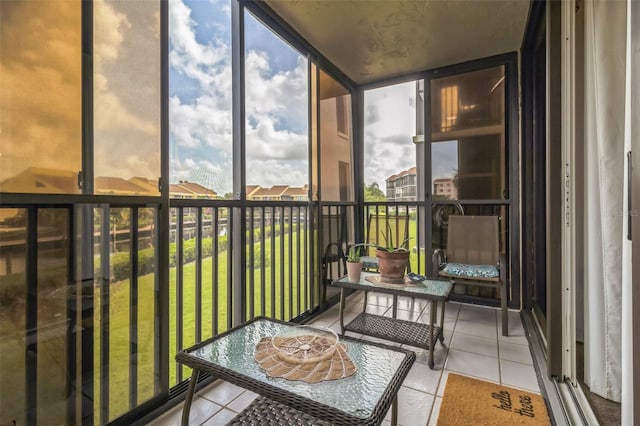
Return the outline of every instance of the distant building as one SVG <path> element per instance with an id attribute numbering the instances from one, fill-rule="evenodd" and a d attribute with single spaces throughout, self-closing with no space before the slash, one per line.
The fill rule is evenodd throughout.
<path id="1" fill-rule="evenodd" d="M 185 181 L 180 181 L 179 183 L 170 185 L 170 198 L 197 199 L 214 199 L 219 197 L 216 192 L 197 183 Z"/>
<path id="2" fill-rule="evenodd" d="M 69 194 L 75 194 L 80 193 L 78 182 L 78 173 L 73 171 L 33 167 L 29 167 L 16 175 L 6 179 L 0 183 L 0 190 L 3 192 L 26 193 L 37 193 L 54 194 L 58 193 Z"/>
<path id="3" fill-rule="evenodd" d="M 300 201 L 304 201 L 308 200 L 308 185 L 305 184 L 301 187 L 288 187 L 283 196 L 282 200 Z"/>
<path id="4" fill-rule="evenodd" d="M 63 194 L 77 194 L 81 193 L 78 181 L 78 172 L 65 170 L 34 167 L 30 167 L 0 183 L 0 188 L 3 192 Z M 94 179 L 94 193 L 101 195 L 136 195 L 159 194 L 157 182 L 141 177 L 135 177 L 128 180 L 119 177 L 99 176 Z"/>
<path id="5" fill-rule="evenodd" d="M 76 194 L 81 193 L 78 184 L 78 173 L 73 171 L 31 167 L 12 177 L 0 182 L 0 188 L 1 192 L 26 193 L 65 194 Z M 94 179 L 94 193 L 100 195 L 159 195 L 158 181 L 138 176 L 127 179 L 109 176 L 99 176 Z M 285 185 L 275 185 L 269 188 L 264 188 L 259 185 L 246 185 L 246 200 L 267 201 L 306 201 L 309 197 L 309 188 L 306 184 L 300 187 Z M 169 185 L 170 198 L 187 199 L 217 199 L 221 197 L 215 191 L 195 182 L 181 181 Z"/>
<path id="6" fill-rule="evenodd" d="M 154 180 L 143 177 L 134 177 L 128 180 L 135 184 L 144 189 L 149 193 L 159 193 L 160 191 L 159 189 L 158 180 Z"/>
<path id="7" fill-rule="evenodd" d="M 443 199 L 458 199 L 457 188 L 453 178 L 438 178 L 433 181 L 433 196 Z"/>
<path id="8" fill-rule="evenodd" d="M 94 190 L 95 194 L 104 195 L 132 195 L 145 194 L 149 192 L 147 188 L 144 188 L 130 181 L 117 177 L 107 177 L 101 176 L 94 179 Z M 156 193 L 158 192 L 156 188 Z"/>
<path id="9" fill-rule="evenodd" d="M 282 200 L 282 197 L 289 185 L 275 185 L 269 188 L 260 187 L 254 191 L 250 198 L 247 194 L 247 199 L 258 201 L 267 201 Z"/>
<path id="10" fill-rule="evenodd" d="M 388 201 L 417 201 L 417 188 L 416 183 L 417 181 L 416 176 L 417 176 L 416 167 L 413 167 L 391 176 L 386 179 L 386 196 Z"/>
<path id="11" fill-rule="evenodd" d="M 292 187 L 288 185 L 275 185 L 269 188 L 264 188 L 258 185 L 250 185 L 246 187 L 247 196 L 247 200 L 262 201 L 304 201 L 308 200 L 308 187 L 306 184 L 301 187 Z"/>
<path id="12" fill-rule="evenodd" d="M 248 199 L 252 199 L 252 198 L 256 191 L 257 191 L 262 187 L 259 185 L 247 185 L 246 188 L 246 198 Z"/>

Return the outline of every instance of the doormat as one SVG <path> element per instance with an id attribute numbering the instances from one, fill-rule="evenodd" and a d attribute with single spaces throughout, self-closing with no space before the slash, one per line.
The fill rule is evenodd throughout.
<path id="1" fill-rule="evenodd" d="M 460 375 L 449 373 L 438 417 L 437 426 L 460 425 L 551 425 L 545 403 L 542 397 L 536 394 Z"/>

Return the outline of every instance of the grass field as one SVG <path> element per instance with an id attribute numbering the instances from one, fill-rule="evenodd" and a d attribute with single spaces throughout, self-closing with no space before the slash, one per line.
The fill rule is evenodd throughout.
<path id="1" fill-rule="evenodd" d="M 129 281 L 124 281 L 111 285 L 110 307 L 110 419 L 128 411 L 129 367 Z M 290 263 L 288 248 L 290 235 L 284 235 L 284 260 L 280 259 L 280 236 L 275 239 L 276 253 L 271 253 L 270 239 L 265 242 L 265 257 L 267 261 L 264 266 L 265 286 L 265 312 L 261 312 L 261 269 L 255 269 L 253 301 L 255 314 L 270 316 L 286 320 L 302 313 L 304 306 L 298 311 L 296 302 L 290 312 L 289 301 L 299 300 L 295 278 L 299 277 L 304 282 L 304 270 L 302 266 L 298 272 L 294 267 L 294 282 L 290 293 L 288 269 Z M 154 382 L 153 359 L 154 349 L 154 275 L 150 274 L 139 278 L 138 320 L 138 404 L 153 396 Z M 215 260 L 218 264 L 217 289 L 217 305 L 213 307 L 213 258 L 204 258 L 202 264 L 202 327 L 201 336 L 203 340 L 227 329 L 227 251 L 221 251 Z M 182 328 L 183 338 L 182 347 L 188 347 L 196 343 L 196 308 L 196 262 L 183 265 L 183 307 Z M 171 268 L 169 287 L 169 318 L 170 338 L 169 349 L 170 355 L 169 382 L 171 387 L 178 383 L 177 365 L 173 360 L 177 351 L 176 332 L 177 327 L 176 308 L 176 268 Z M 294 265 L 304 265 L 304 260 L 294 249 L 292 261 Z M 410 247 L 416 240 L 416 227 L 410 225 Z M 412 271 L 418 271 L 417 255 L 411 254 Z M 182 381 L 190 376 L 190 369 L 183 367 Z M 262 246 L 256 243 L 255 257 L 260 258 Z M 271 265 L 275 265 L 275 281 L 271 281 Z M 213 333 L 213 319 L 217 315 L 217 333 Z M 271 292 L 275 290 L 275 307 L 271 306 Z M 95 363 L 99 366 L 99 351 L 95 351 Z M 301 295 L 302 301 L 308 296 L 303 286 Z M 99 396 L 99 382 L 96 382 L 95 395 Z M 294 231 L 292 244 L 297 244 L 297 235 Z M 95 347 L 99 348 L 99 335 L 96 334 Z M 284 272 L 284 292 L 281 288 L 281 278 Z M 284 271 L 280 270 L 280 264 L 284 264 Z M 101 322 L 97 316 L 96 327 Z M 250 296 L 247 283 L 247 296 Z M 420 261 L 425 262 L 424 256 Z"/>
<path id="2" fill-rule="evenodd" d="M 276 253 L 270 254 L 270 243 L 265 246 L 265 257 L 272 260 L 264 266 L 265 284 L 264 288 L 265 312 L 261 311 L 262 290 L 260 269 L 255 269 L 253 300 L 255 315 L 264 315 L 285 319 L 294 317 L 305 311 L 305 302 L 298 311 L 298 280 L 300 284 L 300 300 L 306 300 L 309 291 L 304 286 L 304 258 L 294 251 L 290 260 L 288 249 L 284 253 L 284 260 L 280 258 L 280 237 L 276 237 Z M 130 289 L 129 281 L 121 281 L 110 286 L 109 334 L 109 418 L 113 419 L 129 410 L 129 397 L 130 337 L 129 333 L 130 315 L 129 307 Z M 149 274 L 138 278 L 138 302 L 137 307 L 138 325 L 137 352 L 138 404 L 154 396 L 155 385 L 154 354 L 157 349 L 154 340 L 156 320 L 154 282 L 154 274 Z M 227 285 L 227 251 L 221 251 L 216 258 L 203 258 L 201 270 L 202 281 L 201 306 L 201 339 L 204 340 L 227 329 L 228 302 Z M 186 348 L 196 343 L 196 263 L 192 262 L 183 266 L 183 314 L 181 319 L 182 341 L 181 347 Z M 176 339 L 178 320 L 176 315 L 177 297 L 177 268 L 171 268 L 169 284 L 169 326 L 170 332 L 169 351 L 170 355 L 169 372 L 169 382 L 171 387 L 178 383 L 177 365 L 173 360 L 179 345 Z M 94 361 L 96 368 L 100 365 L 100 335 L 98 331 L 102 320 L 96 310 L 94 325 L 96 332 L 94 336 Z M 93 382 L 96 401 L 100 400 L 100 379 Z M 190 369 L 182 366 L 182 381 L 190 376 Z M 218 283 L 216 291 L 217 303 L 213 304 L 214 282 Z M 213 277 L 214 261 L 218 263 L 217 278 Z M 275 291 L 275 306 L 271 306 L 271 293 Z M 272 265 L 275 265 L 275 281 L 271 280 Z M 285 234 L 283 244 L 288 248 L 289 236 Z M 297 244 L 297 235 L 292 233 L 293 245 Z M 289 274 L 289 264 L 294 265 L 292 277 Z M 256 253 L 260 256 L 262 248 L 258 243 Z M 213 330 L 214 318 L 217 318 L 217 330 Z M 99 407 L 96 402 L 95 410 L 98 414 Z M 295 302 L 290 310 L 290 300 Z M 247 298 L 251 297 L 247 287 Z M 101 300 L 98 292 L 96 300 Z M 252 273 L 253 267 L 246 272 Z"/>
<path id="3" fill-rule="evenodd" d="M 130 410 L 130 366 L 135 365 L 137 378 L 135 405 L 139 405 L 157 393 L 159 380 L 155 371 L 156 335 L 160 314 L 156 309 L 155 272 L 138 278 L 138 298 L 135 306 L 137 319 L 136 360 L 130 358 L 131 343 L 130 328 L 130 284 L 129 279 L 109 284 L 109 363 L 109 421 Z M 311 308 L 307 303 L 310 290 L 303 285 L 311 272 L 303 267 L 306 262 L 304 252 L 298 253 L 297 247 L 305 246 L 295 231 L 274 239 L 275 250 L 272 254 L 272 243 L 270 239 L 265 240 L 264 247 L 259 243 L 255 244 L 254 253 L 256 264 L 246 268 L 247 304 L 253 303 L 254 315 L 265 315 L 288 320 Z M 0 328 L 3 338 L 0 342 L 0 383 L 2 394 L 0 405 L 0 424 L 14 419 L 24 424 L 25 368 L 24 314 L 25 306 L 24 301 L 15 303 L 12 314 L 5 310 L 0 314 Z M 66 368 L 67 352 L 66 331 L 63 326 L 57 337 L 46 339 L 39 337 L 38 350 L 38 412 L 54 423 L 65 423 L 66 413 Z M 177 268 L 169 268 L 169 385 L 174 387 L 180 380 L 174 358 L 178 347 L 188 347 L 196 343 L 196 262 L 183 265 L 182 316 L 179 321 L 176 314 L 177 287 Z M 201 270 L 201 340 L 226 330 L 228 310 L 227 277 L 227 250 L 219 250 L 217 257 L 203 258 Z M 100 287 L 96 287 L 94 301 L 94 403 L 95 423 L 99 425 L 102 374 L 101 331 L 103 323 L 100 310 L 103 301 Z M 38 317 L 44 319 L 66 317 L 64 309 L 47 298 L 45 294 L 39 294 Z M 415 224 L 410 224 L 410 247 L 417 245 Z M 417 253 L 411 253 L 412 270 L 417 271 Z M 176 330 L 180 324 L 182 332 L 182 344 L 178 345 Z M 57 279 L 62 287 L 66 284 L 65 270 Z M 188 378 L 191 371 L 183 367 L 181 380 Z M 264 249 L 265 265 L 258 264 Z M 261 283 L 262 269 L 265 277 L 264 292 Z M 250 291 L 250 277 L 253 273 L 253 292 Z M 289 237 L 293 248 L 289 258 Z M 213 277 L 215 261 L 217 265 L 217 276 Z M 217 319 L 217 329 L 213 330 L 214 318 Z M 217 301 L 214 307 L 214 282 Z M 422 272 L 426 259 L 421 257 Z M 274 292 L 275 307 L 270 303 Z M 284 258 L 281 253 L 280 246 L 284 246 Z M 261 310 L 264 295 L 265 311 Z"/>

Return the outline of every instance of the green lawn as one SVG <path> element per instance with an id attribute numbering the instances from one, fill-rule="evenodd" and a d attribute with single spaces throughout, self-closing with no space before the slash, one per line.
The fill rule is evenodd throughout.
<path id="1" fill-rule="evenodd" d="M 264 246 L 256 242 L 254 250 L 255 268 L 247 269 L 247 306 L 253 303 L 254 315 L 265 315 L 287 320 L 311 308 L 308 304 L 309 294 L 303 283 L 313 271 L 303 269 L 306 262 L 304 250 L 298 254 L 298 247 L 305 246 L 295 231 L 274 238 L 275 251 L 272 251 L 272 242 L 268 234 Z M 109 421 L 132 409 L 129 405 L 130 337 L 129 333 L 130 315 L 130 282 L 126 280 L 109 285 Z M 155 309 L 156 302 L 155 275 L 151 273 L 138 278 L 137 325 L 137 387 L 136 404 L 140 404 L 154 396 L 159 378 L 154 376 L 154 356 L 159 348 L 155 347 L 155 337 L 159 314 Z M 5 398 L 0 405 L 5 408 L 14 407 L 19 419 L 23 412 L 25 359 L 24 342 L 22 338 L 24 302 L 17 301 L 14 306 L 4 311 L 0 322 L 4 331 L 13 330 L 0 344 L 3 393 L 9 384 L 16 398 Z M 38 405 L 49 411 L 46 417 L 64 422 L 66 392 L 64 388 L 66 372 L 66 340 L 64 330 L 61 336 L 40 345 L 38 351 L 39 400 Z M 202 327 L 201 336 L 203 340 L 227 329 L 227 250 L 219 250 L 217 258 L 207 257 L 202 261 Z M 195 344 L 196 263 L 192 262 L 183 266 L 183 283 L 182 348 Z M 94 302 L 94 379 L 95 422 L 99 423 L 100 406 L 101 331 L 101 288 L 96 287 Z M 169 383 L 171 387 L 178 383 L 177 365 L 173 360 L 178 347 L 176 339 L 176 268 L 170 268 L 169 291 Z M 38 304 L 39 318 L 54 317 L 57 311 L 64 316 L 64 310 L 53 309 L 54 303 L 43 297 Z M 66 268 L 55 274 L 60 287 L 66 284 Z M 410 223 L 411 248 L 416 245 L 415 224 Z M 412 270 L 417 270 L 417 254 L 411 253 Z M 217 283 L 217 305 L 213 304 L 213 282 Z M 181 380 L 189 377 L 190 372 L 184 367 Z M 217 276 L 213 278 L 214 260 L 218 265 Z M 264 265 L 265 286 L 263 291 L 261 278 Z M 265 265 L 258 264 L 264 249 Z M 254 282 L 252 293 L 249 284 L 252 273 Z M 265 312 L 260 310 L 264 292 Z M 213 330 L 213 318 L 217 318 L 217 330 Z M 290 237 L 292 245 L 291 258 L 289 251 Z M 298 295 L 298 279 L 302 285 Z M 275 305 L 270 304 L 274 292 Z M 15 309 L 16 315 L 7 315 Z M 280 253 L 283 244 L 284 256 Z M 291 275 L 288 269 L 293 264 Z"/>
<path id="2" fill-rule="evenodd" d="M 249 295 L 249 286 L 247 278 L 247 305 L 253 298 L 254 314 L 271 316 L 282 319 L 289 319 L 298 315 L 306 309 L 304 301 L 299 310 L 297 301 L 290 310 L 289 302 L 298 300 L 297 278 L 301 283 L 300 297 L 304 300 L 308 297 L 304 284 L 304 252 L 300 256 L 295 249 L 289 260 L 289 234 L 283 239 L 285 249 L 283 260 L 280 251 L 281 237 L 275 237 L 276 252 L 271 254 L 271 240 L 266 240 L 265 251 L 265 312 L 261 311 L 262 286 L 261 282 L 261 268 L 247 270 L 248 274 L 254 273 L 254 295 Z M 129 410 L 129 367 L 131 363 L 129 356 L 129 307 L 130 287 L 128 280 L 114 283 L 110 286 L 109 398 L 110 420 Z M 154 342 L 155 311 L 154 274 L 149 274 L 138 278 L 138 348 L 137 370 L 138 380 L 138 404 L 154 396 Z M 203 259 L 201 272 L 202 278 L 201 338 L 204 340 L 227 329 L 227 251 L 221 251 L 215 259 L 211 257 Z M 196 344 L 196 263 L 192 262 L 183 266 L 183 282 L 182 349 Z M 176 338 L 176 284 L 177 268 L 170 268 L 169 297 L 170 360 L 174 359 L 178 345 Z M 100 364 L 100 315 L 96 310 L 94 339 L 95 343 L 94 360 L 97 372 Z M 213 304 L 213 281 L 214 261 L 218 263 L 217 288 L 217 305 Z M 177 365 L 173 360 L 170 364 L 170 387 L 178 384 Z M 100 379 L 95 381 L 94 394 L 96 398 L 96 416 L 99 412 Z M 190 376 L 190 369 L 183 367 L 182 381 Z M 256 262 L 261 254 L 262 246 L 256 243 Z M 271 305 L 271 292 L 275 290 L 275 307 Z M 297 233 L 292 233 L 293 245 L 297 247 Z M 271 276 L 271 264 L 275 265 L 275 281 Z M 213 329 L 213 318 L 217 318 L 217 333 Z M 293 265 L 293 275 L 289 275 L 289 264 Z M 284 277 L 284 288 L 281 288 L 280 277 Z"/>

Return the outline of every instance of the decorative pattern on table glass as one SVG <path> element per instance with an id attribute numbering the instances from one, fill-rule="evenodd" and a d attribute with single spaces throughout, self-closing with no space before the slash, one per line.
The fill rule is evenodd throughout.
<path id="1" fill-rule="evenodd" d="M 323 356 L 315 356 L 313 361 L 301 362 L 294 357 L 286 356 L 278 349 L 278 345 L 275 341 L 283 338 L 273 337 L 266 337 L 259 342 L 256 348 L 255 360 L 269 377 L 303 381 L 309 383 L 317 383 L 322 381 L 342 379 L 355 374 L 357 368 L 349 356 L 344 344 L 338 343 L 330 351 L 322 350 Z M 303 336 L 303 339 L 296 339 L 297 342 L 307 342 L 309 336 Z M 306 346 L 307 343 L 300 343 Z M 324 346 L 325 342 L 319 345 Z M 290 343 L 295 342 L 291 339 Z"/>
<path id="2" fill-rule="evenodd" d="M 274 337 L 271 342 L 279 358 L 291 363 L 305 363 L 318 362 L 332 356 L 335 351 L 338 344 L 338 337 L 336 333 L 330 329 L 326 328 L 318 328 L 306 326 L 298 326 L 285 331 Z"/>
<path id="3" fill-rule="evenodd" d="M 257 345 L 265 337 L 275 336 L 291 328 L 291 326 L 265 320 L 257 320 L 240 329 L 217 338 L 215 345 L 205 345 L 190 352 L 190 355 L 212 363 L 233 372 L 237 372 L 259 381 L 269 381 L 270 385 L 292 392 L 298 395 L 332 407 L 359 418 L 365 419 L 371 416 L 376 405 L 385 392 L 396 371 L 406 358 L 404 353 L 380 347 L 373 347 L 365 342 L 350 339 L 343 342 L 354 366 L 359 366 L 352 376 L 344 380 L 326 380 L 315 383 L 311 386 L 304 382 L 292 380 L 273 379 L 260 367 L 255 358 Z M 247 346 L 255 349 L 247 351 Z"/>

